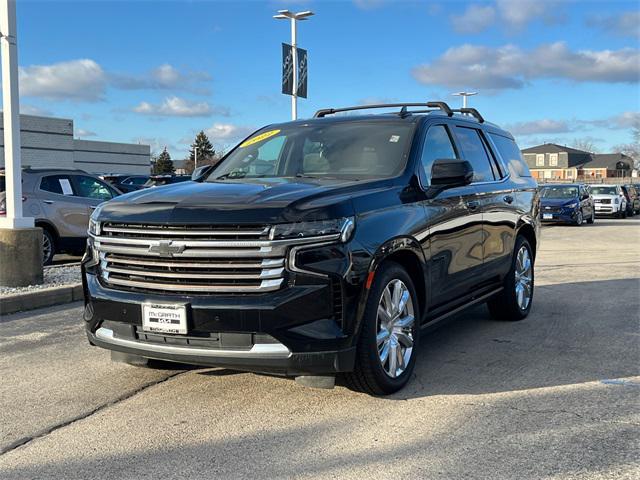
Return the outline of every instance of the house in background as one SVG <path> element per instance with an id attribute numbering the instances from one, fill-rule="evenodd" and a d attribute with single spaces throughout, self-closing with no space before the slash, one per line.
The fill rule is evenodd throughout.
<path id="1" fill-rule="evenodd" d="M 531 171 L 532 175 L 538 182 L 553 181 L 564 181 L 571 182 L 575 181 L 596 182 L 610 181 L 612 179 L 618 179 L 622 181 L 627 178 L 637 176 L 632 158 L 622 153 L 596 154 L 569 147 L 550 143 L 523 149 L 522 153 Z"/>

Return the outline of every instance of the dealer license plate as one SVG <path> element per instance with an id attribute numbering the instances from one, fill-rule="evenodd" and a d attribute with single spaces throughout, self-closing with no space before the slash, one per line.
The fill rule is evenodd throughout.
<path id="1" fill-rule="evenodd" d="M 142 304 L 142 316 L 143 330 L 148 332 L 172 334 L 187 334 L 187 320 L 186 305 Z"/>
<path id="2" fill-rule="evenodd" d="M 544 213 L 543 215 L 543 219 L 553 219 L 553 214 L 548 213 Z"/>

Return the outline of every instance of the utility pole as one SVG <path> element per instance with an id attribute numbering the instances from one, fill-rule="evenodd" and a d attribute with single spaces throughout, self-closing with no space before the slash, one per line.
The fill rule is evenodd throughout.
<path id="1" fill-rule="evenodd" d="M 297 21 L 303 21 L 315 14 L 311 11 L 306 11 L 295 13 L 288 10 L 279 10 L 277 15 L 273 15 L 275 19 L 289 19 L 291 23 L 291 39 L 293 68 L 293 89 L 291 97 L 291 108 L 292 120 L 297 120 L 297 105 L 298 71 L 297 46 Z"/>
<path id="2" fill-rule="evenodd" d="M 21 155 L 19 105 L 18 74 L 16 27 L 16 0 L 0 0 L 0 32 L 2 71 L 2 85 L 3 103 L 5 171 L 6 193 L 6 217 L 0 217 L 0 226 L 8 228 L 34 227 L 33 218 L 24 218 L 22 210 Z"/>
<path id="3" fill-rule="evenodd" d="M 23 217 L 22 204 L 22 177 L 20 131 L 16 15 L 16 0 L 0 0 L 0 49 L 2 76 L 4 147 L 6 198 L 5 216 L 0 216 L 0 285 L 15 287 L 43 283 L 43 234 L 41 228 L 34 228 L 34 218 Z"/>
<path id="4" fill-rule="evenodd" d="M 461 96 L 462 98 L 462 108 L 467 108 L 467 97 L 471 96 L 476 95 L 479 93 L 477 92 L 469 92 L 464 91 L 460 92 L 454 93 L 451 95 L 456 96 Z"/>
<path id="5" fill-rule="evenodd" d="M 194 171 L 197 167 L 198 155 L 198 146 L 194 145 Z"/>

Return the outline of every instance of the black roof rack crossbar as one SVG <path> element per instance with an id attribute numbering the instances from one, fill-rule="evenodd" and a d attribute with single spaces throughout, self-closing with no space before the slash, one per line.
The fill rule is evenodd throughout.
<path id="1" fill-rule="evenodd" d="M 337 108 L 320 109 L 315 113 L 314 118 L 322 118 L 328 115 L 343 112 L 367 109 L 390 108 L 395 107 L 399 107 L 402 109 L 397 113 L 401 116 L 405 116 L 411 113 L 407 111 L 407 107 L 420 107 L 437 108 L 443 111 L 448 116 L 453 116 L 453 111 L 445 102 L 433 101 L 434 102 L 418 103 L 401 103 L 379 104 L 356 106 Z"/>
<path id="2" fill-rule="evenodd" d="M 469 107 L 467 108 L 462 108 L 453 110 L 453 112 L 459 112 L 465 114 L 469 114 L 473 116 L 477 119 L 479 123 L 484 123 L 484 119 L 480 113 L 475 108 L 471 108 Z"/>

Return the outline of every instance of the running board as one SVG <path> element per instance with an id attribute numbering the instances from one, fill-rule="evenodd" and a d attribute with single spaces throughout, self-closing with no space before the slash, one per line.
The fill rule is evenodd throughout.
<path id="1" fill-rule="evenodd" d="M 505 287 L 499 287 L 470 301 L 443 314 L 428 321 L 428 322 L 421 326 L 422 329 L 426 329 L 432 327 L 437 324 L 457 313 L 466 309 L 472 306 L 482 302 L 495 295 L 501 292 Z"/>

